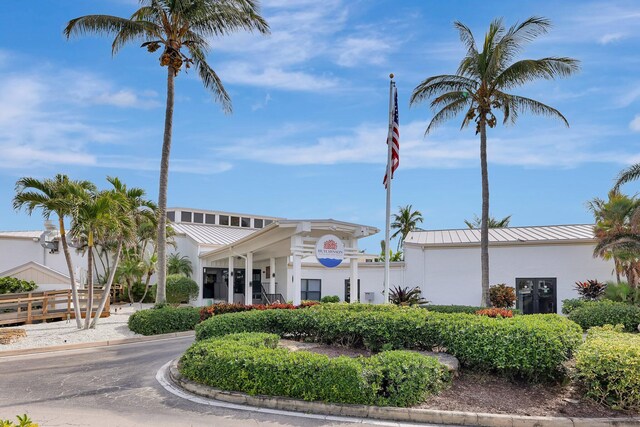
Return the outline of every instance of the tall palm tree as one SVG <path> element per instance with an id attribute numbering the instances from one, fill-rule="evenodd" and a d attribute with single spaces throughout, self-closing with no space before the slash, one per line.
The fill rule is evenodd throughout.
<path id="1" fill-rule="evenodd" d="M 391 229 L 397 230 L 393 233 L 392 238 L 396 238 L 399 234 L 400 238 L 397 247 L 397 252 L 400 252 L 403 243 L 409 232 L 413 231 L 417 228 L 417 224 L 423 222 L 423 217 L 420 211 L 412 210 L 412 205 L 407 205 L 403 207 L 399 206 L 398 214 L 393 214 L 393 221 L 390 225 Z"/>
<path id="2" fill-rule="evenodd" d="M 497 219 L 491 216 L 489 216 L 487 224 L 488 228 L 501 228 L 508 227 L 511 219 L 511 214 L 501 219 Z M 464 220 L 464 224 L 465 223 L 469 229 L 480 229 L 482 224 L 481 218 L 474 214 L 474 218 L 470 221 L 468 220 Z"/>
<path id="3" fill-rule="evenodd" d="M 190 277 L 193 271 L 191 262 L 187 256 L 182 256 L 178 253 L 173 253 L 169 255 L 167 263 L 168 268 L 168 274 L 181 274 L 187 277 Z"/>
<path id="4" fill-rule="evenodd" d="M 438 75 L 425 79 L 413 91 L 409 104 L 414 105 L 430 99 L 430 106 L 436 112 L 427 128 L 425 134 L 447 120 L 464 113 L 461 129 L 468 126 L 473 120 L 476 124 L 476 134 L 480 134 L 480 152 L 482 187 L 481 238 L 482 306 L 489 306 L 489 263 L 488 244 L 489 190 L 487 160 L 487 126 L 493 128 L 497 125 L 496 110 L 503 114 L 503 124 L 514 123 L 521 112 L 526 112 L 558 118 L 568 126 L 566 118 L 557 110 L 536 100 L 507 93 L 511 89 L 540 78 L 549 79 L 571 75 L 579 70 L 579 61 L 565 57 L 549 57 L 538 59 L 526 59 L 513 62 L 515 57 L 526 43 L 547 32 L 551 24 L 546 18 L 532 17 L 507 29 L 500 18 L 490 24 L 480 51 L 471 30 L 459 21 L 454 24 L 467 51 L 455 75 Z"/>
<path id="5" fill-rule="evenodd" d="M 256 31 L 265 34 L 269 32 L 268 24 L 259 14 L 259 5 L 257 0 L 140 0 L 141 6 L 129 19 L 107 15 L 89 15 L 73 19 L 67 24 L 64 33 L 67 38 L 88 33 L 115 36 L 112 45 L 112 54 L 116 53 L 125 45 L 131 42 L 144 42 L 140 45 L 152 53 L 163 47 L 160 56 L 160 65 L 167 68 L 167 91 L 165 119 L 159 182 L 157 243 L 158 247 L 158 287 L 156 301 L 160 303 L 166 300 L 166 205 L 174 104 L 174 80 L 183 67 L 189 68 L 194 65 L 203 84 L 227 112 L 231 112 L 231 101 L 218 76 L 206 61 L 206 56 L 210 49 L 208 39 L 225 35 L 239 30 Z"/>
<path id="6" fill-rule="evenodd" d="M 38 179 L 30 177 L 23 177 L 16 182 L 16 194 L 13 200 L 13 208 L 18 210 L 24 207 L 30 216 L 35 209 L 40 209 L 45 219 L 49 219 L 53 213 L 58 216 L 60 238 L 69 274 L 75 318 L 78 328 L 82 328 L 81 315 L 73 264 L 66 236 L 65 218 L 72 216 L 87 196 L 87 191 L 95 190 L 94 184 L 88 181 L 78 180 L 72 180 L 66 175 L 58 174 L 52 179 Z"/>

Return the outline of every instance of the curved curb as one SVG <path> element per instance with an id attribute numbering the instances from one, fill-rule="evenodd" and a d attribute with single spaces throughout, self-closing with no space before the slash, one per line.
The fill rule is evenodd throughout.
<path id="1" fill-rule="evenodd" d="M 317 414 L 401 422 L 440 424 L 471 426 L 496 427 L 545 427 L 549 426 L 560 427 L 566 426 L 585 427 L 596 427 L 615 426 L 619 427 L 634 426 L 640 426 L 640 417 L 622 418 L 580 418 L 529 416 L 451 411 L 411 408 L 385 407 L 345 404 L 336 404 L 306 401 L 288 398 L 256 395 L 252 396 L 244 393 L 224 391 L 200 384 L 183 377 L 178 368 L 178 358 L 169 363 L 168 377 L 177 387 L 199 396 L 233 404 L 272 409 Z"/>
<path id="2" fill-rule="evenodd" d="M 12 356 L 37 354 L 44 353 L 71 350 L 110 346 L 153 341 L 191 336 L 195 336 L 195 331 L 185 331 L 179 332 L 148 336 L 142 336 L 126 338 L 115 339 L 104 341 L 88 342 L 50 346 L 29 348 L 4 351 L 0 350 L 0 358 Z"/>

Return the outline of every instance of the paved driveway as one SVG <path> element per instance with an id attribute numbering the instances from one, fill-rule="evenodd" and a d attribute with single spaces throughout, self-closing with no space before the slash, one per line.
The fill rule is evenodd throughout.
<path id="1" fill-rule="evenodd" d="M 92 349 L 60 352 L 28 356 L 0 357 L 0 418 L 12 418 L 18 414 L 27 413 L 43 427 L 58 426 L 275 426 L 328 426 L 353 425 L 348 423 L 226 409 L 200 404 L 175 396 L 164 389 L 155 378 L 157 372 L 166 362 L 179 356 L 192 342 L 193 338 L 189 337 Z"/>

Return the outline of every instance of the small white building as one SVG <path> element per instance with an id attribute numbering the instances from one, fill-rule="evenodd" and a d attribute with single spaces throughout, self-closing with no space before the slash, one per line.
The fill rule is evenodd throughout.
<path id="1" fill-rule="evenodd" d="M 490 285 L 503 283 L 516 288 L 517 298 L 517 307 L 525 313 L 560 313 L 562 300 L 579 296 L 573 288 L 576 281 L 595 279 L 603 282 L 615 279 L 613 262 L 592 257 L 596 242 L 593 231 L 593 224 L 573 225 L 498 228 L 489 230 Z M 406 271 L 404 284 L 421 286 L 423 296 L 434 304 L 480 305 L 481 294 L 480 230 L 459 229 L 455 230 L 440 230 L 418 231 L 409 234 L 404 243 Z"/>
<path id="2" fill-rule="evenodd" d="M 242 302 L 248 304 L 269 301 L 291 301 L 297 305 L 302 300 L 319 300 L 322 296 L 337 295 L 341 301 L 359 300 L 364 302 L 379 303 L 384 300 L 383 289 L 384 265 L 373 262 L 376 256 L 361 253 L 358 249 L 358 240 L 379 232 L 378 228 L 328 219 L 324 220 L 298 220 L 214 211 L 207 211 L 182 208 L 168 208 L 167 214 L 175 231 L 176 252 L 189 257 L 194 267 L 194 280 L 201 285 L 199 304 L 206 304 L 215 301 Z M 334 268 L 323 267 L 316 259 L 314 250 L 319 238 L 333 234 L 344 246 L 344 261 Z M 399 285 L 403 282 L 404 262 L 392 263 L 391 282 Z M 358 287 L 351 288 L 350 283 L 359 283 Z M 252 289 L 247 294 L 244 289 Z"/>

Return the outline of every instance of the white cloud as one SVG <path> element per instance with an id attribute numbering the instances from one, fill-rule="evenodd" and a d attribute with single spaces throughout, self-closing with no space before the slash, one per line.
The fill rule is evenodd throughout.
<path id="1" fill-rule="evenodd" d="M 627 107 L 633 103 L 640 98 L 640 83 L 636 82 L 630 87 L 623 87 L 623 94 L 618 96 L 615 100 L 616 106 L 622 108 Z"/>
<path id="2" fill-rule="evenodd" d="M 338 55 L 336 62 L 339 66 L 350 67 L 367 64 L 374 64 L 378 65 L 386 62 L 386 55 L 391 49 L 389 42 L 383 39 L 373 35 L 369 37 L 350 37 L 338 43 L 337 49 Z"/>
<path id="3" fill-rule="evenodd" d="M 353 163 L 385 165 L 386 157 L 386 125 L 363 123 L 350 132 L 329 136 L 309 138 L 309 129 L 292 125 L 282 129 L 275 129 L 259 137 L 252 136 L 234 141 L 228 146 L 216 150 L 228 158 L 242 159 L 284 165 L 327 165 Z M 520 127 L 515 133 L 509 129 L 491 134 L 489 143 L 490 149 L 489 161 L 493 164 L 533 167 L 574 167 L 584 163 L 597 162 L 627 163 L 631 154 L 606 147 L 605 141 L 616 136 L 615 132 L 608 129 L 583 126 L 569 130 L 554 128 L 545 131 Z M 456 127 L 448 127 L 424 137 L 427 121 L 414 121 L 401 126 L 401 168 L 455 168 L 476 167 L 479 161 L 479 142 L 472 129 L 461 132 Z"/>
<path id="4" fill-rule="evenodd" d="M 264 108 L 270 103 L 271 99 L 272 99 L 270 94 L 268 93 L 267 93 L 263 101 L 260 101 L 253 104 L 251 108 L 252 111 L 256 111 Z"/>
<path id="5" fill-rule="evenodd" d="M 220 68 L 220 74 L 226 82 L 254 86 L 297 91 L 308 91 L 315 92 L 335 88 L 338 84 L 338 79 L 320 75 L 314 75 L 300 71 L 286 71 L 280 68 L 267 68 L 258 70 L 246 63 L 238 62 L 226 64 Z"/>
<path id="6" fill-rule="evenodd" d="M 622 33 L 607 33 L 609 34 L 605 34 L 599 38 L 598 42 L 603 45 L 606 45 L 613 42 L 620 40 L 624 38 L 624 34 Z"/>
<path id="7" fill-rule="evenodd" d="M 629 128 L 633 131 L 636 132 L 640 132 L 640 114 L 637 114 L 634 118 L 629 124 Z"/>

